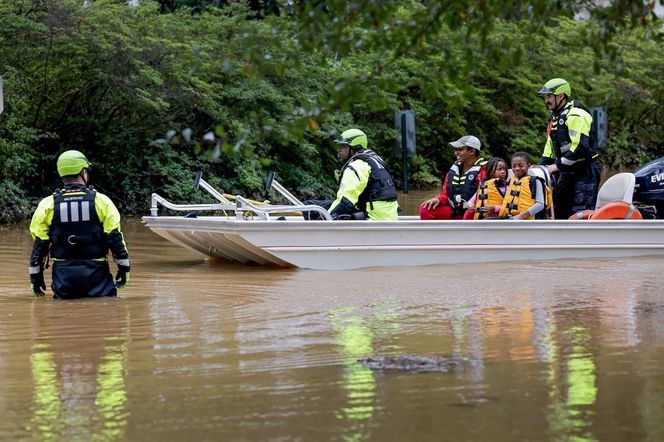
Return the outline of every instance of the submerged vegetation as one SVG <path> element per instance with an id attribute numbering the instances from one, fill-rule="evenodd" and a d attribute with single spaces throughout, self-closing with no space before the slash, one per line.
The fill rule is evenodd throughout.
<path id="1" fill-rule="evenodd" d="M 548 112 L 536 92 L 543 82 L 553 77 L 565 77 L 572 85 L 573 97 L 590 106 L 606 106 L 609 117 L 609 144 L 602 152 L 602 161 L 613 168 L 629 168 L 662 154 L 664 139 L 664 81 L 664 47 L 661 43 L 661 23 L 629 1 L 591 12 L 591 20 L 574 20 L 584 2 L 536 0 L 523 8 L 506 9 L 502 3 L 461 0 L 447 2 L 393 1 L 324 1 L 316 2 L 167 0 L 130 2 L 107 0 L 18 0 L 0 3 L 0 74 L 4 81 L 5 109 L 0 118 L 0 224 L 30 216 L 36 201 L 59 185 L 54 165 L 56 155 L 69 147 L 83 151 L 93 163 L 93 183 L 127 213 L 146 214 L 152 191 L 176 201 L 201 201 L 206 196 L 192 189 L 191 174 L 200 169 L 207 181 L 226 192 L 260 196 L 267 171 L 274 169 L 285 186 L 302 198 L 330 196 L 334 186 L 335 152 L 331 139 L 346 127 L 357 126 L 369 133 L 370 146 L 386 158 L 400 181 L 400 160 L 394 153 L 394 111 L 411 108 L 416 114 L 417 154 L 410 159 L 410 187 L 435 187 L 454 157 L 446 142 L 468 133 L 477 134 L 490 154 L 503 156 L 520 149 L 540 157 Z"/>

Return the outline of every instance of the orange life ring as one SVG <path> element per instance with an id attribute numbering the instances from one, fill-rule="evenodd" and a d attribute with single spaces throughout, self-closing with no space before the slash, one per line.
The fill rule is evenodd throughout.
<path id="1" fill-rule="evenodd" d="M 607 204 L 598 209 L 588 217 L 591 219 L 602 219 L 606 220 L 611 219 L 643 219 L 641 214 L 633 205 L 620 201 L 615 201 Z"/>
<path id="2" fill-rule="evenodd" d="M 576 213 L 572 215 L 568 218 L 569 220 L 588 219 L 593 215 L 594 211 L 592 210 L 584 210 Z"/>

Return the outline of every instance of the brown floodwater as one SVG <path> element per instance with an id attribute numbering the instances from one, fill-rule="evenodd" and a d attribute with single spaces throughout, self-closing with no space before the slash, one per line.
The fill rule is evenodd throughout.
<path id="1" fill-rule="evenodd" d="M 423 440 L 513 441 L 518 440 L 664 440 L 664 258 L 653 258 L 456 265 L 335 272 L 243 266 L 212 262 L 171 244 L 150 232 L 137 220 L 123 224 L 132 262 L 131 281 L 117 299 L 62 301 L 31 296 L 26 265 L 32 244 L 25 224 L 0 230 L 0 440 L 110 441 L 115 440 L 301 440 L 380 441 Z M 448 372 L 421 373 L 375 372 L 356 362 L 359 358 L 402 354 L 467 358 L 471 363 Z M 414 213 L 418 202 L 431 195 L 413 192 L 409 197 L 407 212 Z"/>

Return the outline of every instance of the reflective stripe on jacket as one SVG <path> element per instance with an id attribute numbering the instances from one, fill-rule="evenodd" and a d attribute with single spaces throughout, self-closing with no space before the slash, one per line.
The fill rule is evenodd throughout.
<path id="1" fill-rule="evenodd" d="M 55 215 L 55 195 L 51 195 L 41 200 L 31 219 L 30 227 L 30 231 L 33 238 L 39 238 L 44 241 L 51 241 L 51 227 L 53 223 Z M 98 192 L 94 192 L 94 214 L 90 213 L 90 217 L 96 216 L 101 225 L 103 234 L 108 234 L 116 230 L 121 234 L 120 223 L 120 215 L 116 207 L 108 197 Z M 80 221 L 83 217 L 82 212 L 83 206 L 81 203 L 77 208 L 77 213 Z M 79 188 L 79 195 L 86 195 L 88 190 L 80 186 Z M 68 219 L 72 219 L 71 213 L 71 208 L 69 206 Z M 103 258 L 103 256 L 96 256 L 89 259 L 94 259 Z M 124 247 L 124 239 L 122 238 L 122 244 Z"/>
<path id="2" fill-rule="evenodd" d="M 478 188 L 479 182 L 478 178 L 483 167 L 487 161 L 483 158 L 479 158 L 463 175 L 459 172 L 462 170 L 462 163 L 456 162 L 450 169 L 446 178 L 446 192 L 449 205 L 454 208 L 454 213 L 458 215 L 464 211 L 463 202 L 468 201 L 474 196 Z M 456 196 L 459 195 L 463 201 L 457 201 Z"/>
<path id="3" fill-rule="evenodd" d="M 596 152 L 591 152 L 590 133 L 593 119 L 587 108 L 581 104 L 570 100 L 560 112 L 551 114 L 547 128 L 547 139 L 542 156 L 541 164 L 557 164 L 561 171 L 572 168 L 580 163 L 587 164 Z"/>
<path id="4" fill-rule="evenodd" d="M 387 169 L 382 158 L 370 150 L 364 150 L 350 158 L 342 168 L 340 172 L 341 176 L 340 185 L 336 198 L 330 208 L 330 213 L 339 214 L 342 207 L 346 210 L 354 210 L 358 212 L 365 212 L 371 219 L 389 220 L 398 218 L 397 192 L 391 175 Z"/>

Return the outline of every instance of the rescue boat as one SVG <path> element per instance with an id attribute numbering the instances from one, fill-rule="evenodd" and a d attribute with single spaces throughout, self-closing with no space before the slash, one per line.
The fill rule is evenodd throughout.
<path id="1" fill-rule="evenodd" d="M 208 257 L 242 263 L 325 270 L 346 270 L 371 267 L 419 266 L 440 264 L 597 258 L 616 258 L 658 255 L 664 257 L 664 219 L 656 219 L 658 200 L 654 198 L 649 200 L 650 205 L 633 202 L 635 185 L 641 180 L 641 188 L 664 198 L 664 157 L 657 167 L 650 167 L 650 176 L 663 178 L 644 178 L 637 173 L 619 174 L 606 182 L 600 190 L 596 213 L 605 205 L 619 202 L 638 212 L 638 217 L 655 219 L 604 219 L 590 215 L 568 220 L 424 221 L 414 216 L 404 216 L 395 221 L 333 221 L 326 210 L 318 206 L 304 205 L 270 176 L 268 187 L 278 191 L 292 204 L 284 205 L 261 204 L 242 197 L 222 194 L 197 175 L 194 185 L 207 191 L 219 201 L 213 204 L 177 205 L 156 194 L 152 195 L 151 215 L 142 218 L 146 226 L 167 240 Z M 173 211 L 190 212 L 185 216 L 159 216 L 159 205 Z M 320 214 L 320 220 L 304 220 L 299 212 L 314 211 Z M 200 215 L 195 212 L 211 212 L 225 215 Z"/>

